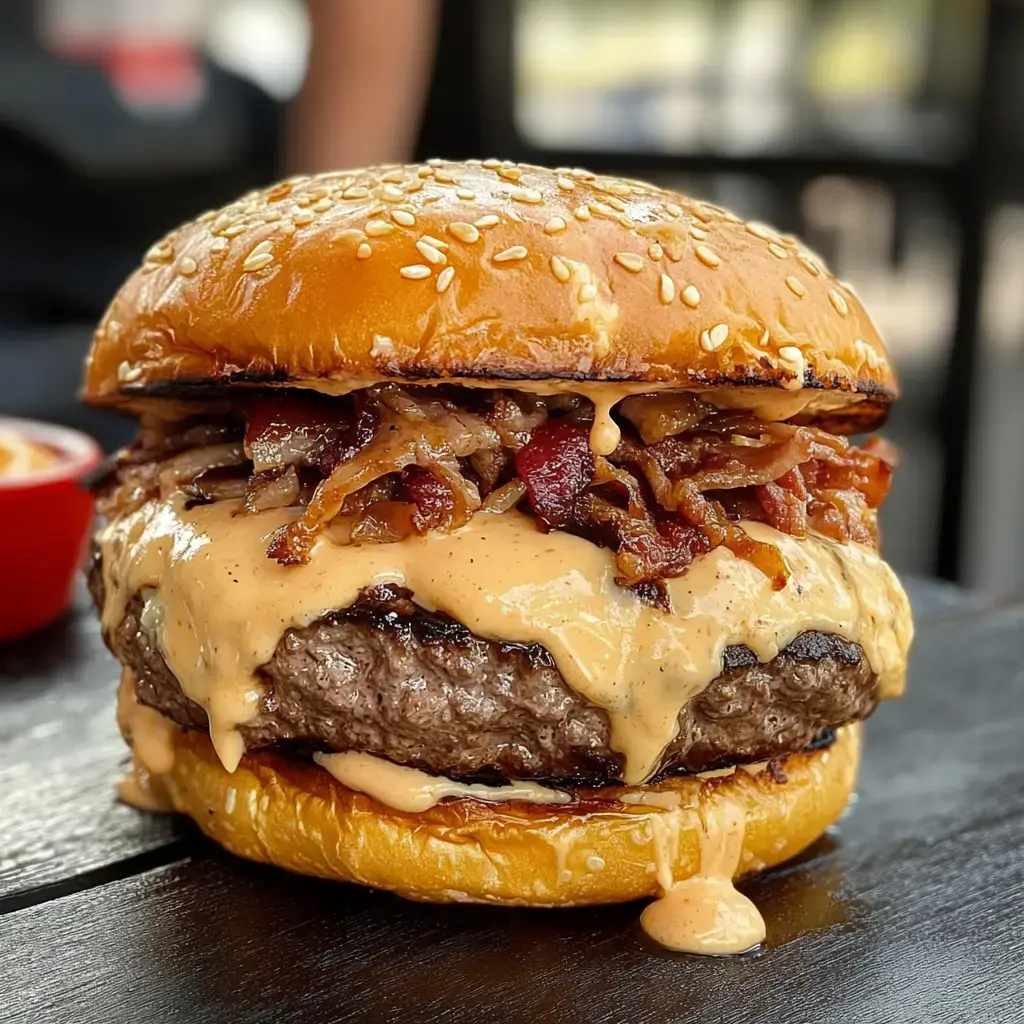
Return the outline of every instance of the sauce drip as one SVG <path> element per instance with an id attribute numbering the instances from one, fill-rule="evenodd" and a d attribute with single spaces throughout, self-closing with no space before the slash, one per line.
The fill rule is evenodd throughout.
<path id="1" fill-rule="evenodd" d="M 385 759 L 358 752 L 313 753 L 314 760 L 346 787 L 361 792 L 386 805 L 404 812 L 416 813 L 428 810 L 447 797 L 469 798 L 488 803 L 515 801 L 543 804 L 565 804 L 571 801 L 571 794 L 547 788 L 535 782 L 514 781 L 502 786 L 491 786 L 480 784 L 464 784 L 393 763 Z"/>
<path id="2" fill-rule="evenodd" d="M 684 576 L 666 582 L 673 614 L 654 608 L 614 583 L 617 570 L 612 552 L 564 532 L 541 533 L 531 519 L 517 512 L 475 516 L 465 527 L 449 533 L 434 531 L 391 544 L 339 545 L 327 534 L 316 543 L 309 565 L 287 568 L 264 556 L 269 534 L 296 513 L 281 509 L 237 517 L 238 503 L 223 501 L 186 510 L 180 498 L 151 502 L 100 532 L 105 587 L 104 630 L 117 627 L 133 594 L 148 594 L 145 615 L 183 692 L 207 711 L 213 744 L 224 766 L 233 772 L 245 749 L 237 726 L 254 717 L 262 695 L 256 670 L 271 659 L 285 629 L 308 625 L 332 610 L 349 607 L 366 587 L 389 582 L 410 588 L 421 607 L 447 613 L 481 636 L 507 642 L 542 644 L 550 652 L 568 685 L 610 715 L 612 745 L 625 756 L 625 783 L 637 785 L 649 778 L 675 734 L 680 708 L 719 676 L 725 646 L 744 643 L 766 662 L 805 630 L 829 631 L 861 645 L 878 680 L 880 697 L 901 692 L 911 631 L 907 599 L 893 573 L 872 549 L 810 537 L 799 540 L 757 523 L 743 524 L 750 536 L 778 545 L 792 572 L 788 586 L 776 592 L 761 571 L 721 546 L 695 562 Z"/>
<path id="3" fill-rule="evenodd" d="M 674 951 L 711 955 L 732 955 L 748 951 L 765 940 L 765 924 L 758 910 L 749 899 L 734 888 L 733 881 L 742 852 L 745 821 L 743 809 L 731 800 L 713 796 L 696 811 L 699 821 L 700 871 L 689 878 L 677 881 L 673 879 L 672 867 L 678 852 L 681 814 L 693 813 L 692 809 L 677 809 L 653 818 L 658 879 L 663 893 L 641 914 L 641 925 L 648 936 L 661 945 Z"/>
<path id="4" fill-rule="evenodd" d="M 595 455 L 607 456 L 613 453 L 620 443 L 621 437 L 620 429 L 610 414 L 618 399 L 614 394 L 611 398 L 602 397 L 596 392 L 588 395 L 594 404 L 594 418 L 590 434 L 590 447 Z"/>
<path id="5" fill-rule="evenodd" d="M 160 777 L 172 770 L 175 758 L 174 742 L 179 728 L 157 711 L 140 703 L 135 695 L 135 679 L 130 669 L 124 668 L 118 692 L 117 705 L 117 719 L 119 728 L 132 750 L 132 757 L 125 774 L 117 783 L 117 795 L 124 802 L 141 810 L 167 812 L 175 810 Z"/>

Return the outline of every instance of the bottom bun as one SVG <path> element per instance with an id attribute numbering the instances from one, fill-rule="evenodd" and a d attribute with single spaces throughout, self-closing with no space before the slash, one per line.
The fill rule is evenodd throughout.
<path id="1" fill-rule="evenodd" d="M 698 872 L 711 835 L 701 833 L 707 811 L 728 801 L 744 814 L 745 828 L 736 878 L 785 862 L 811 844 L 844 810 L 855 785 L 860 749 L 860 726 L 842 728 L 828 749 L 790 755 L 755 773 L 747 768 L 708 777 L 682 777 L 647 787 L 581 793 L 571 805 L 485 804 L 469 799 L 451 800 L 416 814 L 399 812 L 338 783 L 325 769 L 270 752 L 247 754 L 233 775 L 222 768 L 205 733 L 178 733 L 173 769 L 159 779 L 176 809 L 192 817 L 206 834 L 234 854 L 304 874 L 385 889 L 416 900 L 546 906 L 614 903 L 657 895 L 659 867 L 668 867 L 677 882 Z"/>

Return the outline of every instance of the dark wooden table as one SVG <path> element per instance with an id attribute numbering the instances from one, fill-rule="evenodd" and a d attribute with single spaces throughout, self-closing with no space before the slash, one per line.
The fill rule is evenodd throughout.
<path id="1" fill-rule="evenodd" d="M 932 583 L 911 586 L 919 627 L 907 699 L 884 706 L 871 724 L 859 799 L 841 824 L 799 862 L 745 887 L 763 910 L 770 930 L 767 949 L 742 958 L 717 960 L 665 955 L 647 947 L 636 928 L 637 906 L 555 912 L 423 906 L 351 887 L 310 881 L 231 859 L 175 819 L 143 815 L 114 802 L 112 786 L 125 753 L 114 724 L 114 666 L 85 607 L 59 628 L 0 652 L 0 1018 L 5 1022 L 243 1022 L 393 1021 L 722 1022 L 987 1022 L 1024 1021 L 1024 604 L 994 604 Z"/>

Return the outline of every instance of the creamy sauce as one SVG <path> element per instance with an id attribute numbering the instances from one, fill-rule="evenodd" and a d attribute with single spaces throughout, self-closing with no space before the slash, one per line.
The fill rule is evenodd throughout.
<path id="1" fill-rule="evenodd" d="M 516 801 L 540 804 L 565 804 L 572 800 L 572 795 L 526 781 L 514 781 L 502 786 L 491 786 L 480 784 L 463 784 L 441 776 L 436 776 L 363 753 L 349 751 L 340 753 L 314 753 L 313 759 L 346 787 L 365 794 L 386 805 L 403 812 L 416 813 L 430 809 L 445 798 L 469 798 L 488 803 L 501 803 Z"/>
<path id="2" fill-rule="evenodd" d="M 730 385 L 714 388 L 680 388 L 675 382 L 598 381 L 586 382 L 556 379 L 528 381 L 491 380 L 453 377 L 426 379 L 407 379 L 383 375 L 350 377 L 344 379 L 318 378 L 268 386 L 307 389 L 330 395 L 344 395 L 385 382 L 409 386 L 454 385 L 476 388 L 509 389 L 540 395 L 581 394 L 595 402 L 599 401 L 611 408 L 626 397 L 672 391 L 694 394 L 719 408 L 752 410 L 760 418 L 770 421 L 783 420 L 801 413 L 814 414 L 848 408 L 862 402 L 865 396 L 855 393 L 817 389 L 789 390 L 771 387 L 738 387 Z"/>
<path id="3" fill-rule="evenodd" d="M 18 433 L 6 430 L 0 430 L 0 477 L 13 477 L 25 475 L 52 467 L 60 460 L 58 454 L 44 445 L 32 441 Z"/>
<path id="4" fill-rule="evenodd" d="M 764 921 L 754 904 L 733 887 L 733 878 L 739 866 L 745 825 L 744 812 L 739 805 L 720 795 L 714 795 L 696 808 L 680 808 L 652 818 L 658 881 L 661 891 L 660 897 L 643 911 L 640 922 L 644 930 L 654 941 L 672 950 L 697 954 L 728 955 L 745 952 L 760 944 L 766 938 Z M 700 870 L 690 878 L 675 881 L 672 867 L 678 856 L 680 830 L 685 821 L 697 824 L 700 850 Z"/>
<path id="5" fill-rule="evenodd" d="M 154 709 L 140 703 L 135 695 L 135 679 L 130 669 L 124 668 L 117 698 L 117 720 L 119 728 L 132 750 L 132 759 L 124 775 L 117 785 L 117 794 L 122 801 L 143 810 L 156 811 L 172 811 L 173 807 L 159 777 L 171 771 L 175 758 L 175 739 L 179 730 L 175 724 Z"/>
<path id="6" fill-rule="evenodd" d="M 878 679 L 881 697 L 901 693 L 912 630 L 906 598 L 894 574 L 873 550 L 815 538 L 798 540 L 758 523 L 743 524 L 750 536 L 779 546 L 793 575 L 778 592 L 757 568 L 722 547 L 698 559 L 684 576 L 666 582 L 674 614 L 652 608 L 616 584 L 613 553 L 566 533 L 541 534 L 530 518 L 516 512 L 474 517 L 467 526 L 450 533 L 433 531 L 392 544 L 341 546 L 321 536 L 306 567 L 282 567 L 264 555 L 269 535 L 294 513 L 280 510 L 234 517 L 238 503 L 223 501 L 185 511 L 181 498 L 152 502 L 106 527 L 99 535 L 107 597 L 102 620 L 107 631 L 119 624 L 131 595 L 149 588 L 160 646 L 184 693 L 207 710 L 214 747 L 229 772 L 236 767 L 245 747 L 236 727 L 255 714 L 262 694 L 254 671 L 270 659 L 285 629 L 308 625 L 328 612 L 351 605 L 365 587 L 387 582 L 407 586 L 422 607 L 447 613 L 481 636 L 511 642 L 544 644 L 570 687 L 610 714 L 613 747 L 625 756 L 625 782 L 638 785 L 651 775 L 676 731 L 679 710 L 719 675 L 725 646 L 744 643 L 766 662 L 806 629 L 832 632 L 861 645 Z"/>

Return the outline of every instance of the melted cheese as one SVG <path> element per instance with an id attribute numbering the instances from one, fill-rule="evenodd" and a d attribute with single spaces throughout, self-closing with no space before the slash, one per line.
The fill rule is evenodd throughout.
<path id="1" fill-rule="evenodd" d="M 501 786 L 477 784 L 462 784 L 442 776 L 436 776 L 414 769 L 395 764 L 385 759 L 362 753 L 350 751 L 330 754 L 314 753 L 313 758 L 344 786 L 365 794 L 386 805 L 404 812 L 415 813 L 427 810 L 446 798 L 469 798 L 488 803 L 516 801 L 538 804 L 564 804 L 572 801 L 570 794 L 545 787 L 535 782 L 520 781 Z"/>
<path id="2" fill-rule="evenodd" d="M 666 583 L 674 614 L 665 614 L 616 584 L 613 553 L 565 533 L 542 534 L 528 517 L 516 512 L 475 516 L 467 526 L 450 533 L 434 531 L 393 544 L 341 546 L 327 534 L 318 540 L 308 566 L 284 567 L 264 556 L 269 536 L 295 513 L 281 510 L 237 516 L 238 504 L 224 501 L 185 511 L 182 498 L 153 502 L 107 526 L 99 535 L 106 589 L 103 628 L 114 629 L 134 593 L 151 590 L 149 615 L 166 660 L 187 695 L 207 710 L 214 747 L 228 771 L 235 768 L 245 748 L 237 727 L 257 713 L 262 692 L 255 670 L 270 660 L 285 629 L 309 625 L 329 611 L 350 606 L 365 587 L 391 582 L 410 588 L 421 607 L 445 612 L 485 638 L 546 646 L 570 688 L 609 712 L 612 746 L 624 755 L 626 783 L 640 784 L 655 770 L 676 729 L 679 710 L 720 674 L 724 648 L 744 643 L 766 662 L 806 629 L 832 632 L 861 645 L 878 679 L 881 697 L 900 693 L 912 631 L 906 597 L 890 568 L 871 549 L 814 538 L 798 540 L 756 523 L 743 524 L 752 537 L 779 545 L 793 573 L 787 586 L 777 592 L 754 566 L 721 547 L 697 560 L 684 576 Z"/>
<path id="3" fill-rule="evenodd" d="M 755 905 L 733 887 L 733 879 L 738 870 L 743 843 L 745 819 L 742 807 L 727 798 L 717 795 L 695 808 L 678 808 L 650 818 L 654 833 L 657 874 L 662 896 L 643 911 L 640 921 L 644 931 L 659 944 L 676 951 L 702 954 L 727 955 L 745 952 L 760 944 L 765 939 L 765 924 Z M 697 874 L 679 881 L 674 880 L 672 867 L 678 856 L 680 829 L 688 821 L 696 828 L 700 846 L 700 868 Z"/>

